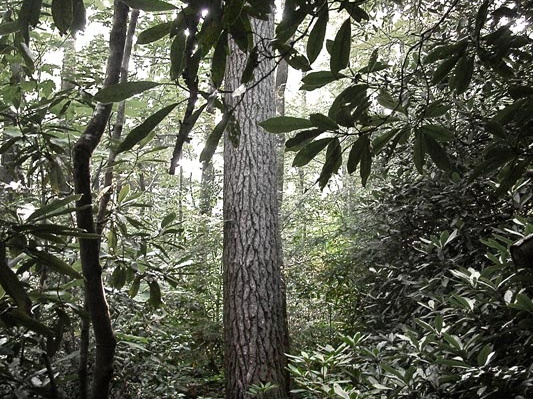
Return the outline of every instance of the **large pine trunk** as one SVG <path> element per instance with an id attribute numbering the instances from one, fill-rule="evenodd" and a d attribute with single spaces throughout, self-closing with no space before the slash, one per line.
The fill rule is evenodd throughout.
<path id="1" fill-rule="evenodd" d="M 244 99 L 237 107 L 235 115 L 240 124 L 241 133 L 238 146 L 234 146 L 226 133 L 224 154 L 224 314 L 226 399 L 251 398 L 249 390 L 252 385 L 272 383 L 277 387 L 257 397 L 277 399 L 289 397 L 286 354 L 288 347 L 288 338 L 284 292 L 281 274 L 281 246 L 278 230 L 277 169 L 275 137 L 262 130 L 256 123 L 275 115 L 275 93 L 274 76 L 270 73 L 273 67 L 273 59 L 261 63 L 254 76 L 262 81 L 244 95 Z M 230 42 L 230 53 L 226 74 L 226 90 L 233 91 L 240 85 L 240 78 L 246 62 L 246 55 L 241 52 L 234 43 Z M 267 44 L 273 35 L 274 26 L 272 19 L 266 21 L 252 20 L 255 38 L 263 38 L 262 43 Z M 231 107 L 240 99 L 228 96 L 226 100 Z M 271 51 L 268 47 L 258 52 Z"/>

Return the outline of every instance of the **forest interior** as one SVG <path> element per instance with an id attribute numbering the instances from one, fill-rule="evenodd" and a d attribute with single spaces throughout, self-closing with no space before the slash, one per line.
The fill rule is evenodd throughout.
<path id="1" fill-rule="evenodd" d="M 3 0 L 0 5 L 0 162 L 0 398 L 395 399 L 533 399 L 533 0 Z"/>

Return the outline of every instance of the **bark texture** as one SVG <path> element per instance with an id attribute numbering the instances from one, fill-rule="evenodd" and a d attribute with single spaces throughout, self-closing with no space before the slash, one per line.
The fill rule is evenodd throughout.
<path id="1" fill-rule="evenodd" d="M 95 399 L 106 399 L 109 395 L 109 389 L 113 371 L 113 361 L 116 344 L 102 280 L 102 270 L 99 260 L 99 239 L 80 238 L 80 256 L 85 283 L 87 304 L 94 332 L 96 347 L 96 356 L 91 397 Z M 77 204 L 76 218 L 78 227 L 90 233 L 96 233 L 95 222 L 93 217 L 90 164 L 91 157 L 103 134 L 111 112 L 112 104 L 98 104 L 90 121 L 74 147 L 73 156 L 75 192 L 82 195 Z M 121 63 L 123 57 L 126 34 L 127 19 L 129 8 L 119 0 L 115 0 L 113 23 L 110 35 L 110 43 L 104 86 L 108 86 L 119 81 Z"/>
<path id="2" fill-rule="evenodd" d="M 275 136 L 266 133 L 256 123 L 275 115 L 275 93 L 274 76 L 268 73 L 273 67 L 271 59 L 262 61 L 255 73 L 256 79 L 263 79 L 260 83 L 247 93 L 236 109 L 235 115 L 240 124 L 241 133 L 238 146 L 234 147 L 227 131 L 224 148 L 224 315 L 226 399 L 238 399 L 256 397 L 277 399 L 289 397 L 287 362 L 284 353 L 288 352 L 288 339 L 283 284 L 281 273 L 281 245 L 278 232 L 277 169 Z M 233 91 L 240 85 L 240 78 L 247 58 L 231 41 L 226 77 L 226 90 Z M 273 19 L 266 21 L 252 20 L 253 28 L 257 38 L 266 44 L 273 35 Z M 249 394 L 250 385 L 270 382 L 278 387 L 258 396 Z M 226 100 L 229 105 L 235 105 L 240 99 L 228 96 Z M 270 48 L 262 48 L 259 53 L 270 52 Z"/>

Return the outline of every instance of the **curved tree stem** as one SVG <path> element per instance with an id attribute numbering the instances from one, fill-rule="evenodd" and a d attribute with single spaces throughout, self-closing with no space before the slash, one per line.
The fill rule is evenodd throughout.
<path id="1" fill-rule="evenodd" d="M 85 284 L 87 303 L 96 341 L 96 354 L 92 390 L 92 398 L 107 399 L 113 372 L 113 361 L 116 344 L 101 276 L 102 270 L 99 260 L 99 239 L 93 238 L 80 238 L 80 255 Z M 75 192 L 82 195 L 77 204 L 76 218 L 78 227 L 89 233 L 96 233 L 92 207 L 92 201 L 90 165 L 91 157 L 103 134 L 111 112 L 112 104 L 98 104 L 91 119 L 86 128 L 74 147 L 73 161 Z M 110 50 L 106 68 L 105 87 L 119 82 L 121 63 L 123 58 L 129 7 L 120 1 L 115 0 L 113 23 L 109 39 Z"/>

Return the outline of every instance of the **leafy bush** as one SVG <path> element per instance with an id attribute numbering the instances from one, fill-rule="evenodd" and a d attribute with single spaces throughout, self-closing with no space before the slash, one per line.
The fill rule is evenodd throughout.
<path id="1" fill-rule="evenodd" d="M 311 354 L 304 352 L 291 357 L 290 370 L 295 380 L 302 388 L 298 390 L 304 398 L 379 398 L 473 398 L 531 397 L 533 393 L 533 370 L 531 363 L 533 352 L 533 325 L 530 321 L 533 310 L 532 292 L 530 288 L 533 271 L 529 268 L 520 268 L 512 264 L 509 249 L 518 233 L 516 226 L 482 241 L 489 250 L 486 255 L 489 262 L 485 264 L 473 264 L 463 267 L 456 265 L 445 274 L 447 290 L 440 295 L 419 294 L 416 316 L 409 319 L 403 324 L 391 326 L 389 334 L 371 334 L 363 338 L 359 333 L 353 338 L 344 336 L 341 345 L 321 347 Z M 419 242 L 426 251 L 447 251 L 446 245 L 452 236 L 447 232 L 437 237 Z M 525 236 L 533 232 L 533 226 L 516 219 Z"/>

